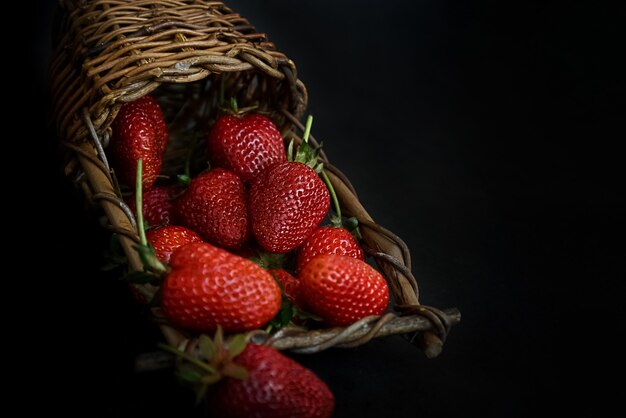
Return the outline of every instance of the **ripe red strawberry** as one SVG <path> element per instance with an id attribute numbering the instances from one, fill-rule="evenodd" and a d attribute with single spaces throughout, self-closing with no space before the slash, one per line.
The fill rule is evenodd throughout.
<path id="1" fill-rule="evenodd" d="M 202 238 L 198 234 L 191 230 L 184 227 L 171 225 L 160 227 L 155 229 L 151 229 L 146 232 L 146 237 L 149 243 L 153 245 L 157 258 L 165 263 L 169 263 L 172 253 L 180 247 L 193 242 L 202 242 Z"/>
<path id="2" fill-rule="evenodd" d="M 180 189 L 176 186 L 156 186 L 143 191 L 143 197 L 142 202 L 144 219 L 150 227 L 165 225 L 175 222 L 174 211 L 174 197 Z M 131 210 L 136 214 L 136 208 L 135 197 L 134 195 L 128 199 L 128 203 Z"/>
<path id="3" fill-rule="evenodd" d="M 225 248 L 234 249 L 242 246 L 250 238 L 250 232 L 246 202 L 246 194 L 244 185 L 240 178 L 232 172 L 221 168 L 216 168 L 201 174 L 193 179 L 189 187 L 178 200 L 176 206 L 177 220 L 183 225 L 197 232 L 207 241 Z"/>
<path id="4" fill-rule="evenodd" d="M 243 352 L 233 360 L 248 370 L 248 378 L 244 380 L 228 377 L 220 381 L 211 403 L 216 416 L 227 418 L 286 418 L 290 417 L 307 418 L 328 418 L 332 416 L 335 402 L 333 395 L 325 383 L 311 371 L 271 347 L 248 344 Z"/>
<path id="5" fill-rule="evenodd" d="M 328 254 L 346 255 L 360 260 L 364 260 L 365 256 L 363 251 L 349 231 L 344 228 L 336 227 L 319 227 L 313 232 L 299 248 L 297 253 L 296 268 L 296 273 L 299 274 L 302 269 L 310 260 L 319 255 Z"/>
<path id="6" fill-rule="evenodd" d="M 215 330 L 220 324 L 226 332 L 242 331 L 255 329 L 271 320 L 279 311 L 281 304 L 281 293 L 279 287 L 271 275 L 264 269 L 252 262 L 209 244 L 196 242 L 181 247 L 172 254 L 170 261 L 171 271 L 166 277 L 162 286 L 162 305 L 164 312 L 171 322 L 184 328 L 202 331 Z"/>
<path id="7" fill-rule="evenodd" d="M 297 306 L 300 306 L 300 280 L 289 273 L 283 269 L 272 269 L 268 270 L 281 284 L 283 288 L 285 294 L 289 300 Z"/>
<path id="8" fill-rule="evenodd" d="M 123 104 L 112 124 L 112 137 L 110 143 L 113 165 L 120 183 L 130 186 L 134 185 L 138 159 L 143 158 L 143 174 L 142 179 L 143 185 L 146 189 L 152 185 L 160 172 L 162 161 L 162 156 L 167 143 L 168 134 L 161 109 L 157 101 L 152 96 L 148 95 L 134 101 Z"/>
<path id="9" fill-rule="evenodd" d="M 328 211 L 330 203 L 330 196 L 326 186 L 314 170 L 300 162 L 285 162 L 271 167 L 263 172 L 251 185 L 249 200 L 249 209 L 253 232 L 258 242 L 265 250 L 275 253 L 286 253 L 298 247 L 313 231 L 323 219 Z"/>
<path id="10" fill-rule="evenodd" d="M 389 300 L 389 293 L 387 283 L 380 273 L 363 261 L 347 256 L 331 254 L 316 256 L 304 267 L 300 275 L 300 295 L 309 310 L 322 318 L 329 324 L 333 326 L 344 326 L 370 315 L 380 315 L 386 310 Z"/>
<path id="11" fill-rule="evenodd" d="M 274 164 L 287 161 L 282 138 L 274 123 L 266 117 L 258 114 L 249 114 L 244 116 L 226 115 L 221 117 L 217 120 L 210 133 L 208 139 L 210 158 L 213 165 L 231 170 L 240 176 L 245 183 L 254 179 L 264 170 Z"/>

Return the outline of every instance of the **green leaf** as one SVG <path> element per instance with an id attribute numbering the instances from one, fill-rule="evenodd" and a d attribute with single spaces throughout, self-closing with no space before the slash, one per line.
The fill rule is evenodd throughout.
<path id="1" fill-rule="evenodd" d="M 181 174 L 177 175 L 177 180 L 182 184 L 187 186 L 188 185 L 191 183 L 191 179 L 189 175 L 184 174 Z"/>
<path id="2" fill-rule="evenodd" d="M 238 104 L 236 99 L 234 96 L 230 98 L 230 100 L 229 104 L 232 111 L 236 114 L 238 113 Z"/>
<path id="3" fill-rule="evenodd" d="M 211 384 L 215 383 L 221 379 L 222 375 L 219 373 L 215 373 L 211 374 L 206 374 L 201 378 L 202 383 L 207 384 Z"/>
<path id="4" fill-rule="evenodd" d="M 199 345 L 200 351 L 206 360 L 211 360 L 215 354 L 216 348 L 214 341 L 208 336 L 203 334 L 199 338 Z"/>
<path id="5" fill-rule="evenodd" d="M 186 382 L 194 384 L 198 383 L 203 379 L 203 375 L 198 369 L 188 365 L 182 365 L 177 368 L 176 374 L 178 378 L 184 382 Z"/>
<path id="6" fill-rule="evenodd" d="M 299 146 L 296 152 L 295 162 L 300 162 L 308 165 L 312 151 L 312 149 L 308 143 L 304 142 L 302 142 Z"/>
<path id="7" fill-rule="evenodd" d="M 351 218 L 347 218 L 344 222 L 344 228 L 351 232 L 357 228 L 358 228 L 359 224 L 358 219 L 355 217 L 349 217 Z"/>
<path id="8" fill-rule="evenodd" d="M 223 376 L 228 376 L 235 379 L 244 380 L 248 379 L 249 375 L 248 370 L 242 366 L 238 364 L 230 362 L 226 364 L 222 370 Z"/>
<path id="9" fill-rule="evenodd" d="M 286 254 L 282 254 L 263 252 L 259 252 L 257 257 L 252 258 L 251 261 L 257 264 L 263 268 L 267 270 L 276 269 L 281 269 L 286 260 L 287 256 Z"/>
<path id="10" fill-rule="evenodd" d="M 295 311 L 293 304 L 285 297 L 283 297 L 281 307 L 279 311 L 274 318 L 270 321 L 270 325 L 275 328 L 279 329 L 289 324 L 292 319 L 294 315 Z"/>
<path id="11" fill-rule="evenodd" d="M 221 326 L 218 326 L 214 337 L 214 343 L 217 348 L 223 347 L 224 343 L 223 330 Z"/>
<path id="12" fill-rule="evenodd" d="M 324 166 L 323 162 L 319 162 L 315 167 L 312 167 L 315 172 L 319 174 L 323 171 L 324 167 Z"/>
<path id="13" fill-rule="evenodd" d="M 351 218 L 347 218 L 344 222 L 344 226 L 353 236 L 357 242 L 361 240 L 362 238 L 360 231 L 358 219 L 355 217 L 349 217 Z"/>
<path id="14" fill-rule="evenodd" d="M 228 347 L 231 358 L 235 358 L 236 357 L 243 352 L 247 344 L 246 340 L 246 336 L 243 334 L 237 334 L 230 339 L 228 343 Z"/>

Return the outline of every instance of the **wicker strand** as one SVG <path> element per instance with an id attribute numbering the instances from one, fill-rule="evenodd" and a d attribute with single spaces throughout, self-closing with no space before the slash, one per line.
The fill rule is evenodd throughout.
<path id="1" fill-rule="evenodd" d="M 377 320 L 371 328 L 365 335 L 350 342 L 338 344 L 337 347 L 346 348 L 350 348 L 359 346 L 368 342 L 378 334 L 380 330 L 384 325 L 396 316 L 392 313 L 386 313 Z"/>
<path id="2" fill-rule="evenodd" d="M 412 339 L 416 333 L 426 334 L 432 327 L 432 322 L 421 315 L 398 316 L 393 313 L 388 313 L 380 317 L 367 317 L 347 328 L 334 328 L 315 331 L 307 331 L 301 328 L 291 327 L 281 330 L 272 336 L 261 330 L 255 330 L 248 333 L 248 341 L 252 343 L 269 345 L 279 350 L 288 350 L 293 352 L 310 354 L 333 348 L 351 348 L 365 343 L 374 338 L 379 338 L 398 334 L 407 335 Z M 170 354 L 163 352 L 152 352 L 138 356 L 135 365 L 135 370 L 140 371 L 152 370 L 173 365 L 173 358 Z M 461 316 L 457 309 L 449 309 L 441 312 L 446 323 L 451 326 L 460 322 Z M 168 338 L 170 345 L 188 348 L 190 344 L 198 344 L 196 339 L 185 339 L 178 334 L 175 338 Z"/>
<path id="3" fill-rule="evenodd" d="M 91 197 L 95 200 L 103 200 L 101 199 L 107 200 L 113 203 L 118 205 L 123 211 L 126 215 L 128 219 L 131 223 L 133 230 L 137 230 L 137 225 L 135 217 L 132 211 L 128 205 L 120 198 L 116 195 L 105 193 L 96 193 Z"/>
<path id="4" fill-rule="evenodd" d="M 362 246 L 363 251 L 367 254 L 378 260 L 382 260 L 392 265 L 395 269 L 399 271 L 409 280 L 412 287 L 415 293 L 417 299 L 419 300 L 419 290 L 417 282 L 409 268 L 396 258 L 388 254 L 382 252 L 376 251 L 366 246 Z"/>
<path id="5" fill-rule="evenodd" d="M 385 228 L 375 223 L 365 219 L 362 219 L 358 221 L 360 225 L 373 229 L 387 237 L 400 247 L 402 251 L 403 263 L 407 270 L 411 271 L 411 258 L 410 251 L 406 243 L 398 236 L 392 232 Z"/>
<path id="6" fill-rule="evenodd" d="M 85 158 L 100 169 L 103 173 L 107 173 L 108 169 L 101 160 L 99 160 L 96 156 L 73 144 L 68 142 L 60 142 L 63 146 L 70 149 L 81 156 L 81 157 Z"/>
<path id="7" fill-rule="evenodd" d="M 89 113 L 87 109 L 83 107 L 82 115 L 84 123 L 87 127 L 90 134 L 90 138 L 96 149 L 98 157 L 102 162 L 107 171 L 110 171 L 110 168 L 107 157 L 104 151 L 102 143 L 99 137 L 96 132 L 94 127 Z"/>

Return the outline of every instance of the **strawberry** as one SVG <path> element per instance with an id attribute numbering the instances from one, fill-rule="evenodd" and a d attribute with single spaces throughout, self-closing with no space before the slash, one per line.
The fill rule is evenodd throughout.
<path id="1" fill-rule="evenodd" d="M 147 95 L 134 101 L 123 104 L 112 124 L 112 137 L 110 143 L 113 165 L 120 183 L 128 185 L 134 185 L 138 158 L 143 158 L 143 187 L 148 188 L 154 183 L 160 171 L 162 162 L 162 156 L 166 146 L 168 137 L 167 130 L 160 106 L 154 97 Z"/>
<path id="2" fill-rule="evenodd" d="M 245 380 L 229 377 L 219 382 L 211 404 L 216 416 L 227 418 L 285 418 L 289 417 L 308 418 L 327 418 L 332 416 L 335 402 L 333 395 L 325 383 L 316 376 L 313 372 L 271 347 L 249 344 L 233 361 L 247 370 L 248 376 Z"/>
<path id="3" fill-rule="evenodd" d="M 298 306 L 300 306 L 299 294 L 300 292 L 300 280 L 292 275 L 284 269 L 272 269 L 268 270 L 281 284 L 283 288 L 285 294 L 289 301 Z"/>
<path id="4" fill-rule="evenodd" d="M 171 271 L 166 277 L 162 286 L 162 306 L 165 314 L 171 322 L 184 328 L 203 331 L 214 330 L 220 324 L 226 332 L 256 329 L 271 320 L 279 310 L 281 305 L 281 291 L 274 279 L 267 271 L 250 261 L 207 243 L 194 242 L 181 247 L 172 254 L 170 261 Z"/>
<path id="5" fill-rule="evenodd" d="M 246 194 L 244 185 L 240 178 L 233 172 L 220 168 L 216 168 L 201 174 L 192 180 L 191 184 L 185 192 L 178 200 L 176 206 L 176 215 L 181 224 L 197 232 L 207 241 L 225 248 L 234 249 L 242 246 L 250 238 L 250 232 L 246 202 Z"/>
<path id="6" fill-rule="evenodd" d="M 300 296 L 309 310 L 322 318 L 331 326 L 345 326 L 369 315 L 381 315 L 386 309 L 389 302 L 389 292 L 387 283 L 380 273 L 363 261 L 347 256 L 331 254 L 325 254 L 313 258 L 302 270 L 300 274 Z"/>
<path id="7" fill-rule="evenodd" d="M 196 242 L 202 242 L 202 238 L 198 234 L 191 230 L 180 226 L 174 226 L 170 225 L 161 227 L 155 229 L 151 229 L 146 232 L 146 237 L 149 243 L 154 247 L 157 258 L 165 263 L 169 263 L 172 253 L 177 249 L 189 243 Z"/>
<path id="8" fill-rule="evenodd" d="M 211 161 L 214 166 L 228 169 L 239 175 L 245 183 L 254 179 L 264 170 L 272 165 L 286 161 L 286 157 L 282 138 L 274 123 L 266 117 L 258 114 L 249 114 L 244 116 L 230 115 L 221 116 L 216 122 L 209 135 L 208 140 Z"/>
<path id="9" fill-rule="evenodd" d="M 265 250 L 275 253 L 287 253 L 298 247 L 308 237 L 324 218 L 329 210 L 330 198 L 327 188 L 316 172 L 305 164 L 298 162 L 285 162 L 271 167 L 263 172 L 251 186 L 249 198 L 249 209 L 253 232 L 258 242 Z"/>
<path id="10" fill-rule="evenodd" d="M 300 273 L 302 269 L 310 260 L 319 255 L 328 254 L 346 255 L 360 260 L 364 260 L 365 256 L 363 251 L 349 231 L 344 228 L 328 227 L 319 227 L 313 232 L 299 248 L 297 252 L 296 267 L 296 273 Z"/>
<path id="11" fill-rule="evenodd" d="M 174 221 L 174 197 L 178 192 L 179 188 L 176 186 L 155 186 L 143 192 L 143 212 L 144 220 L 152 227 L 156 226 L 167 225 Z M 135 195 L 127 200 L 130 208 L 135 214 L 136 208 Z"/>

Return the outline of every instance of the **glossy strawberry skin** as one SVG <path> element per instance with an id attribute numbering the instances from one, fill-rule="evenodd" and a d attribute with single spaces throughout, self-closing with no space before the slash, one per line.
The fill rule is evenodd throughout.
<path id="1" fill-rule="evenodd" d="M 112 161 L 119 183 L 134 187 L 138 158 L 142 159 L 143 171 L 142 182 L 145 189 L 153 185 L 160 171 L 162 163 L 162 158 L 168 139 L 167 129 L 160 106 L 154 97 L 147 95 L 133 101 L 122 105 L 111 126 L 112 130 L 112 137 L 110 143 Z"/>
<path id="2" fill-rule="evenodd" d="M 235 249 L 240 247 L 249 240 L 250 236 L 245 186 L 239 177 L 231 171 L 220 168 L 216 168 L 201 174 L 193 179 L 189 187 L 178 199 L 176 205 L 176 212 L 177 220 L 183 225 L 197 232 L 207 241 L 224 248 Z"/>
<path id="3" fill-rule="evenodd" d="M 255 329 L 271 320 L 279 311 L 281 304 L 281 291 L 273 277 L 264 269 L 250 261 L 207 243 L 191 243 L 180 248 L 173 253 L 170 260 L 171 271 L 166 277 L 162 286 L 162 306 L 166 316 L 172 323 L 185 329 L 208 332 L 215 330 L 220 324 L 225 332 L 237 332 Z"/>
<path id="4" fill-rule="evenodd" d="M 298 249 L 296 263 L 296 273 L 298 274 L 307 263 L 316 256 L 324 254 L 333 254 L 349 256 L 360 260 L 364 260 L 365 256 L 363 251 L 349 231 L 344 228 L 324 227 L 319 227 L 314 231 Z"/>
<path id="5" fill-rule="evenodd" d="M 146 231 L 146 237 L 148 242 L 153 245 L 157 258 L 165 263 L 169 263 L 172 253 L 177 249 L 187 244 L 194 242 L 203 242 L 202 238 L 195 232 L 185 227 L 169 225 L 153 229 Z"/>
<path id="6" fill-rule="evenodd" d="M 143 217 L 150 227 L 161 226 L 176 222 L 174 214 L 174 197 L 179 193 L 180 188 L 176 186 L 155 186 L 143 191 L 142 201 Z M 131 210 L 135 215 L 136 211 L 135 197 L 134 195 L 127 200 Z"/>
<path id="7" fill-rule="evenodd" d="M 244 116 L 232 115 L 224 115 L 217 120 L 209 135 L 208 140 L 211 164 L 216 167 L 226 168 L 238 174 L 245 183 L 254 179 L 263 171 L 272 165 L 286 161 L 286 155 L 282 138 L 274 123 L 266 117 L 258 114 L 248 114 Z"/>
<path id="8" fill-rule="evenodd" d="M 347 256 L 331 254 L 316 256 L 305 266 L 300 274 L 300 295 L 309 311 L 323 318 L 330 326 L 345 326 L 369 315 L 380 315 L 387 309 L 389 301 L 389 292 L 387 283 L 380 273 L 363 261 Z"/>
<path id="9" fill-rule="evenodd" d="M 316 172 L 302 163 L 294 162 L 288 162 L 275 165 L 264 171 L 251 186 L 249 198 L 249 210 L 253 233 L 259 243 L 265 250 L 275 253 L 287 253 L 298 247 L 308 237 L 324 218 L 328 211 L 330 203 L 330 195 L 325 185 Z"/>
<path id="10" fill-rule="evenodd" d="M 270 269 L 269 272 L 280 282 L 286 296 L 289 300 L 297 306 L 301 306 L 300 299 L 300 280 L 292 275 L 288 272 L 283 269 Z"/>
<path id="11" fill-rule="evenodd" d="M 248 344 L 242 354 L 235 358 L 235 362 L 246 368 L 250 374 L 247 380 L 228 378 L 220 382 L 211 404 L 216 416 L 227 418 L 286 418 L 290 417 L 307 418 L 328 418 L 332 416 L 335 403 L 334 396 L 325 383 L 318 378 L 313 372 L 271 347 Z"/>

